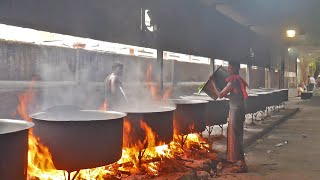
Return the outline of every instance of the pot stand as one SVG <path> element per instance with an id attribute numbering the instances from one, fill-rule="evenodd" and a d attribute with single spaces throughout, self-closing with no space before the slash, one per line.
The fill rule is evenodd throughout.
<path id="1" fill-rule="evenodd" d="M 66 180 L 75 180 L 75 179 L 81 170 L 76 171 L 76 173 L 71 179 L 71 173 L 73 172 L 67 172 L 67 175 L 65 176 Z"/>
<path id="2" fill-rule="evenodd" d="M 205 131 L 207 131 L 209 135 L 209 137 L 210 137 L 213 131 L 214 126 L 206 126 Z M 221 135 L 223 135 L 223 124 L 222 124 L 217 125 L 221 128 Z"/>

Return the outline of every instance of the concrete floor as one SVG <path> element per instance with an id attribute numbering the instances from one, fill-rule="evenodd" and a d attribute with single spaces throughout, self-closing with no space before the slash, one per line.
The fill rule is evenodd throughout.
<path id="1" fill-rule="evenodd" d="M 313 101 L 298 102 L 300 100 L 295 100 L 293 104 L 289 104 L 290 107 L 298 107 L 302 109 L 299 112 L 284 123 L 273 130 L 246 150 L 246 157 L 249 168 L 249 173 L 243 174 L 238 174 L 224 175 L 218 179 L 279 179 L 297 180 L 310 179 L 320 179 L 320 130 L 320 99 Z M 278 147 L 274 146 L 280 143 L 285 144 Z M 286 145 L 285 141 L 289 142 Z"/>

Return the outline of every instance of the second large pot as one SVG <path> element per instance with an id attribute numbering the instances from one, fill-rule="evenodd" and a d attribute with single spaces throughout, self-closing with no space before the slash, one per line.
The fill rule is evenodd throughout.
<path id="1" fill-rule="evenodd" d="M 229 113 L 229 99 L 222 99 L 214 100 L 209 97 L 205 95 L 196 95 L 192 96 L 182 97 L 180 98 L 186 99 L 200 100 L 204 100 L 208 101 L 207 105 L 206 106 L 205 120 L 206 126 L 222 125 L 227 123 L 227 121 Z"/>
<path id="2" fill-rule="evenodd" d="M 28 130 L 34 125 L 33 123 L 19 120 L 0 119 L 0 180 L 25 180 L 27 177 L 28 153 Z"/>
<path id="3" fill-rule="evenodd" d="M 151 130 L 155 137 L 153 146 L 156 146 L 164 144 L 169 144 L 173 139 L 173 118 L 175 107 L 165 106 L 156 106 L 150 105 L 152 106 L 138 107 L 126 107 L 116 110 L 118 111 L 127 113 L 125 120 L 124 129 L 125 127 L 124 134 L 124 147 L 131 147 L 139 145 L 141 149 L 144 148 L 152 146 L 152 142 L 148 142 L 148 136 Z M 141 123 L 145 123 L 146 127 L 141 127 L 144 125 Z M 147 130 L 146 128 L 151 128 Z"/>
<path id="4" fill-rule="evenodd" d="M 192 100 L 176 99 L 172 99 L 171 102 L 175 104 L 177 108 L 176 109 L 174 113 L 174 129 L 176 134 L 180 135 L 184 135 L 192 133 L 200 133 L 204 131 L 206 126 L 205 124 L 206 116 L 206 106 L 208 102 L 209 101 L 199 100 Z"/>
<path id="5" fill-rule="evenodd" d="M 66 111 L 59 109 L 49 110 L 37 113 L 30 116 L 35 124 L 34 131 L 34 135 L 40 138 L 40 142 L 47 147 L 52 155 L 52 159 L 56 169 L 70 171 L 68 172 L 84 169 L 93 168 L 110 164 L 115 162 L 120 159 L 122 153 L 123 119 L 127 114 L 116 112 L 97 111 L 70 109 Z"/>

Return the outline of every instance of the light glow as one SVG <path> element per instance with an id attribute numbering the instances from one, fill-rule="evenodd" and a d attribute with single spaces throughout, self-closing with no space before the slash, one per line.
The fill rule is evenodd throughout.
<path id="1" fill-rule="evenodd" d="M 296 35 L 296 31 L 291 29 L 286 31 L 286 36 L 289 38 L 294 38 Z"/>

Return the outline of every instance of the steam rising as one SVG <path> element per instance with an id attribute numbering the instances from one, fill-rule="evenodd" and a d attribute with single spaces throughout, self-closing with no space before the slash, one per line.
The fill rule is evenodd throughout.
<path id="1" fill-rule="evenodd" d="M 151 59 L 120 55 L 89 51 L 85 51 L 80 49 L 66 51 L 66 49 L 57 48 L 58 51 L 49 53 L 47 49 L 43 49 L 43 60 L 37 65 L 37 70 L 42 81 L 40 82 L 46 82 L 45 88 L 41 88 L 40 98 L 38 103 L 41 104 L 41 110 L 54 106 L 61 105 L 74 105 L 86 109 L 96 109 L 104 103 L 104 80 L 111 72 L 112 65 L 116 60 L 124 64 L 124 73 L 122 78 L 125 92 L 128 97 L 130 107 L 142 108 L 154 103 L 154 102 L 146 85 L 146 72 L 149 65 L 155 65 L 156 61 L 155 59 Z M 152 76 L 153 82 L 158 84 L 157 73 L 154 69 Z M 125 103 L 123 107 L 127 107 Z M 54 56 L 54 58 L 49 56 Z"/>

